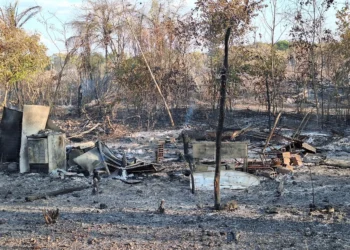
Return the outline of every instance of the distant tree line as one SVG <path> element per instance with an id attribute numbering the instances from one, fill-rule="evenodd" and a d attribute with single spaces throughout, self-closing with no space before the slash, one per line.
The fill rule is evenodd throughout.
<path id="1" fill-rule="evenodd" d="M 229 21 L 233 20 L 229 9 L 239 12 L 239 4 L 259 4 L 259 8 L 250 17 L 252 21 L 245 25 L 236 25 L 229 40 L 226 99 L 225 109 L 233 109 L 238 102 L 253 102 L 266 107 L 270 117 L 290 104 L 298 112 L 313 109 L 320 122 L 325 122 L 331 114 L 345 120 L 350 112 L 349 74 L 350 66 L 349 4 L 344 4 L 337 12 L 337 30 L 330 30 L 326 28 L 327 14 L 334 1 L 299 0 L 294 3 L 274 0 L 256 1 L 240 1 L 204 0 L 198 1 L 194 10 L 189 12 L 175 1 L 152 0 L 148 4 L 119 0 L 88 0 L 83 2 L 79 15 L 69 22 L 60 21 L 63 27 L 52 28 L 50 20 L 57 18 L 36 5 L 19 13 L 19 2 L 11 3 L 0 7 L 0 80 L 3 105 L 22 105 L 26 103 L 39 103 L 53 106 L 62 105 L 74 105 L 79 115 L 86 111 L 87 107 L 95 105 L 100 109 L 99 115 L 115 117 L 119 108 L 132 109 L 149 120 L 148 127 L 155 123 L 156 114 L 164 111 L 166 102 L 171 108 L 183 108 L 194 104 L 214 108 L 218 108 L 220 76 L 223 65 L 224 47 L 223 16 Z M 62 44 L 60 53 L 46 57 L 46 48 L 40 41 L 38 34 L 30 34 L 22 26 L 35 16 L 41 20 L 53 44 Z M 252 20 L 262 19 L 268 39 L 263 40 Z M 284 26 L 289 38 L 281 41 L 279 32 Z M 205 20 L 212 20 L 208 25 L 204 26 Z M 155 81 L 159 86 L 159 92 L 156 88 Z M 236 7 L 228 5 L 234 3 Z"/>

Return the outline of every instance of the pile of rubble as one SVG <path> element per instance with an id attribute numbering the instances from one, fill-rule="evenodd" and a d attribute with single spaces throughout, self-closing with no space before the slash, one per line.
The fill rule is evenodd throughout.
<path id="1" fill-rule="evenodd" d="M 280 174 L 284 175 L 287 174 L 292 175 L 295 168 L 304 166 L 303 157 L 309 157 L 310 154 L 316 154 L 316 148 L 306 142 L 306 137 L 301 135 L 302 130 L 304 129 L 308 121 L 309 114 L 306 114 L 304 118 L 298 127 L 291 136 L 284 135 L 279 128 L 278 132 L 276 127 L 282 114 L 278 114 L 274 125 L 269 133 L 256 130 L 250 124 L 242 129 L 237 128 L 233 129 L 226 129 L 223 138 L 227 142 L 222 142 L 221 148 L 222 168 L 221 167 L 223 177 L 220 184 L 222 188 L 238 189 L 259 184 L 259 180 L 248 174 L 261 175 L 273 179 Z M 215 153 L 215 142 L 209 142 L 215 139 L 215 133 L 211 131 L 207 131 L 200 133 L 197 131 L 188 131 L 184 130 L 185 136 L 194 137 L 198 142 L 193 143 L 193 177 L 192 185 L 197 185 L 196 189 L 201 189 L 206 190 L 212 188 L 213 184 L 215 164 L 214 165 Z M 250 141 L 259 138 L 260 142 L 250 143 Z M 237 171 L 247 172 L 245 175 L 237 173 Z M 263 139 L 264 143 L 260 143 Z"/>
<path id="2" fill-rule="evenodd" d="M 96 170 L 100 173 L 112 174 L 117 177 L 125 181 L 137 174 L 142 173 L 155 173 L 164 169 L 160 164 L 152 163 L 148 163 L 138 160 L 134 157 L 127 157 L 124 151 L 112 150 L 103 143 L 98 140 L 96 143 L 90 142 L 81 143 L 74 146 L 66 146 L 66 136 L 65 132 L 56 126 L 49 118 L 50 107 L 34 105 L 24 105 L 23 111 L 5 108 L 2 116 L 0 144 L 2 162 L 9 162 L 8 169 L 12 172 L 19 172 L 24 173 L 29 172 L 49 174 L 63 178 L 63 176 L 88 176 Z"/>
<path id="3" fill-rule="evenodd" d="M 199 132 L 186 129 L 181 132 L 177 140 L 173 137 L 160 138 L 152 148 L 155 158 L 155 162 L 147 162 L 136 159 L 133 155 L 127 155 L 123 149 L 111 149 L 102 141 L 80 143 L 66 146 L 66 137 L 64 131 L 54 126 L 48 118 L 49 114 L 49 107 L 25 105 L 22 112 L 5 108 L 1 126 L 2 134 L 1 138 L 2 160 L 9 162 L 19 162 L 21 173 L 28 172 L 36 172 L 49 173 L 53 176 L 64 178 L 64 176 L 89 176 L 93 174 L 97 176 L 104 174 L 131 184 L 140 182 L 139 174 L 156 173 L 165 169 L 160 163 L 164 160 L 164 145 L 183 143 L 184 151 L 180 160 L 186 160 L 190 169 L 191 183 L 193 191 L 196 183 L 206 189 L 212 185 L 214 176 L 215 143 L 209 141 L 215 139 L 215 132 L 211 131 Z M 260 180 L 248 174 L 260 175 L 274 179 L 279 174 L 292 174 L 294 168 L 303 166 L 303 156 L 316 153 L 316 148 L 307 143 L 301 133 L 308 121 L 308 113 L 304 118 L 299 126 L 291 136 L 284 135 L 277 127 L 281 114 L 276 117 L 274 126 L 268 133 L 254 129 L 252 125 L 248 125 L 241 129 L 226 129 L 223 139 L 230 141 L 222 143 L 222 169 L 223 173 L 222 184 L 223 188 L 245 188 L 251 185 L 258 185 Z M 255 138 L 263 139 L 265 143 L 249 143 Z M 190 141 L 193 146 L 192 156 L 188 151 Z M 11 150 L 6 150 L 7 143 L 11 146 Z M 186 142 L 183 135 L 191 139 Z M 200 143 L 194 141 L 206 140 Z M 40 115 L 36 116 L 39 109 Z M 10 169 L 14 169 L 13 164 Z"/>
<path id="4" fill-rule="evenodd" d="M 67 147 L 67 152 L 68 172 L 82 172 L 87 176 L 96 169 L 99 173 L 112 174 L 125 181 L 128 178 L 133 178 L 137 174 L 144 173 L 142 174 L 161 172 L 164 168 L 160 164 L 154 163 L 148 163 L 138 160 L 134 157 L 128 157 L 125 152 L 118 150 L 112 150 L 105 144 L 99 141 L 95 143 L 91 142 L 83 143 L 79 145 Z"/>

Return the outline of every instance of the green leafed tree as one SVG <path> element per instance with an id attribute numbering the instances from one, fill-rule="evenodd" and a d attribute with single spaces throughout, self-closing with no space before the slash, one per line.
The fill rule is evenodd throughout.
<path id="1" fill-rule="evenodd" d="M 39 71 L 44 69 L 49 62 L 48 58 L 46 55 L 46 47 L 40 43 L 40 37 L 37 35 L 30 35 L 21 29 L 11 28 L 2 24 L 0 26 L 0 80 L 5 86 L 5 93 L 3 105 L 6 105 L 7 99 L 7 94 L 10 86 L 16 85 L 17 88 L 20 81 L 30 81 L 31 77 L 35 75 Z"/>
<path id="2" fill-rule="evenodd" d="M 29 8 L 21 12 L 18 11 L 18 0 L 14 4 L 10 4 L 0 8 L 0 82 L 5 85 L 5 92 L 3 105 L 6 105 L 7 99 L 7 94 L 10 87 L 14 85 L 18 88 L 18 84 L 22 81 L 29 81 L 39 70 L 43 70 L 48 63 L 48 58 L 46 55 L 46 47 L 40 43 L 40 38 L 37 34 L 31 35 L 27 34 L 21 27 L 31 18 L 40 11 L 41 7 L 37 6 Z"/>
<path id="3" fill-rule="evenodd" d="M 15 1 L 12 5 L 11 3 L 0 8 L 0 20 L 3 24 L 9 28 L 13 29 L 16 28 L 22 28 L 23 25 L 29 20 L 41 11 L 41 7 L 39 6 L 34 6 L 26 9 L 21 12 L 19 12 L 19 5 L 18 7 L 19 1 Z"/>
<path id="4" fill-rule="evenodd" d="M 289 47 L 289 42 L 286 40 L 282 40 L 277 42 L 276 43 L 275 45 L 277 50 L 286 51 Z"/>

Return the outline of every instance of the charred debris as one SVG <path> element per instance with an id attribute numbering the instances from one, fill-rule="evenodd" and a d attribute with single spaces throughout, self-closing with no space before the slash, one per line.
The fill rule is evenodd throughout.
<path id="1" fill-rule="evenodd" d="M 86 136 L 99 126 L 98 124 L 75 135 L 68 135 L 54 124 L 49 118 L 49 107 L 30 105 L 25 105 L 22 112 L 5 107 L 1 123 L 1 156 L 3 164 L 6 163 L 8 172 L 33 173 L 45 173 L 57 178 L 76 176 L 92 178 L 92 185 L 88 187 L 79 187 L 77 189 L 92 188 L 92 194 L 98 193 L 101 176 L 117 179 L 129 184 L 136 184 L 142 182 L 144 176 L 167 170 L 164 163 L 170 161 L 179 162 L 179 171 L 166 171 L 169 176 L 182 174 L 188 177 L 193 194 L 197 190 L 207 190 L 211 189 L 214 170 L 215 132 L 206 130 L 187 129 L 179 130 L 171 136 L 165 136 L 149 143 L 147 152 L 152 156 L 146 161 L 137 158 L 124 147 L 117 148 L 108 146 L 101 140 L 76 143 L 70 143 L 73 138 Z M 306 142 L 306 137 L 300 134 L 308 123 L 309 115 L 307 113 L 292 135 L 286 136 L 277 125 L 282 114 L 278 114 L 275 120 L 275 124 L 270 131 L 263 131 L 254 129 L 254 124 L 250 124 L 242 128 L 226 128 L 223 137 L 222 167 L 223 173 L 221 188 L 240 189 L 259 184 L 262 177 L 273 179 L 281 175 L 293 175 L 294 169 L 304 166 L 303 157 L 309 154 L 316 154 L 316 148 Z M 59 190 L 52 192 L 52 196 L 69 192 L 74 192 L 75 188 L 71 190 Z M 49 194 L 28 197 L 28 201 L 39 199 Z M 166 152 L 175 151 L 172 155 Z M 187 169 L 182 170 L 185 164 Z"/>

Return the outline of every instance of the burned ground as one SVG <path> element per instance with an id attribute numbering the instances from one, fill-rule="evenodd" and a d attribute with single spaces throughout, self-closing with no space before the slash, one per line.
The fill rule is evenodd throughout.
<path id="1" fill-rule="evenodd" d="M 295 169 L 294 173 L 286 178 L 283 195 L 278 198 L 277 191 L 279 185 L 278 181 L 261 177 L 261 184 L 246 190 L 222 190 L 222 203 L 237 200 L 238 208 L 232 211 L 212 211 L 214 191 L 199 191 L 194 195 L 190 192 L 190 178 L 184 175 L 182 170 L 187 168 L 185 162 L 177 159 L 178 153 L 183 150 L 181 141 L 165 145 L 164 172 L 142 176 L 142 183 L 131 185 L 110 177 L 102 177 L 100 184 L 100 194 L 91 196 L 92 188 L 54 197 L 26 202 L 25 197 L 38 193 L 54 191 L 61 188 L 76 187 L 92 184 L 92 177 L 67 177 L 63 179 L 41 174 L 10 174 L 3 168 L 0 177 L 0 249 L 255 249 L 350 249 L 350 185 L 349 181 L 350 169 L 310 163 Z M 132 133 L 126 137 L 108 141 L 109 147 L 122 148 L 144 160 L 154 161 L 154 142 L 167 136 L 177 137 L 180 130 L 166 130 L 160 131 Z M 348 135 L 337 136 L 327 135 L 310 137 L 317 147 L 322 148 L 322 154 L 327 156 L 340 154 L 344 158 Z M 46 225 L 42 213 L 43 209 L 57 209 L 61 210 L 57 223 Z M 254 120 L 265 121 L 246 115 L 233 125 L 228 118 L 228 125 L 241 126 Z M 165 213 L 161 214 L 157 210 L 162 199 L 165 201 Z M 310 206 L 314 197 L 316 207 L 321 211 L 310 213 Z M 334 207 L 334 212 L 330 213 L 326 211 L 327 206 Z M 259 145 L 259 140 L 255 138 L 254 144 Z M 289 125 L 295 120 L 292 115 Z M 288 116 L 283 122 L 288 124 Z M 195 127 L 194 121 L 190 126 Z M 196 124 L 203 124 L 201 120 Z"/>
<path id="2" fill-rule="evenodd" d="M 3 249 L 21 249 L 25 248 L 46 249 L 217 249 L 349 249 L 350 243 L 349 235 L 350 189 L 349 181 L 350 170 L 329 168 L 325 166 L 312 167 L 315 190 L 316 205 L 322 207 L 331 204 L 335 207 L 335 214 L 320 214 L 316 216 L 309 215 L 309 205 L 312 201 L 312 190 L 308 169 L 300 169 L 285 185 L 286 192 L 282 198 L 276 197 L 277 183 L 273 180 L 264 180 L 260 186 L 242 191 L 223 190 L 222 201 L 237 200 L 239 205 L 236 211 L 212 211 L 213 191 L 201 191 L 194 195 L 190 193 L 188 178 L 183 176 L 172 178 L 165 173 L 145 177 L 143 184 L 131 185 L 108 178 L 102 179 L 101 184 L 102 193 L 92 197 L 90 189 L 29 203 L 24 201 L 25 196 L 45 190 L 54 190 L 58 187 L 78 186 L 89 181 L 88 179 L 54 179 L 36 174 L 1 176 L 1 233 L 0 244 Z M 45 225 L 41 211 L 47 208 L 60 208 L 60 216 L 58 222 L 52 225 Z M 158 214 L 157 209 L 161 199 L 165 200 L 165 214 Z M 240 235 L 238 242 L 229 240 L 231 233 Z M 276 213 L 269 213 L 270 208 L 277 209 Z"/>

